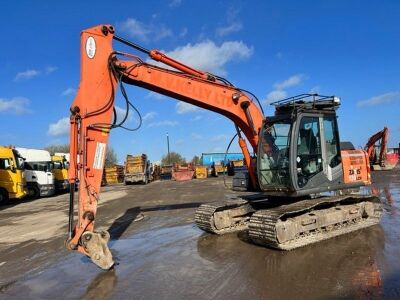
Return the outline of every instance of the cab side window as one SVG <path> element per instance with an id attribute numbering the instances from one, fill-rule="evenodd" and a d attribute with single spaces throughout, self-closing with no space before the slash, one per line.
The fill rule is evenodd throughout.
<path id="1" fill-rule="evenodd" d="M 6 170 L 11 168 L 10 160 L 7 158 L 0 158 L 0 169 L 2 170 Z"/>
<path id="2" fill-rule="evenodd" d="M 334 116 L 325 116 L 323 122 L 324 128 L 324 132 L 327 155 L 327 162 L 330 167 L 333 168 L 340 164 L 341 160 L 339 142 L 337 125 L 336 120 Z"/>

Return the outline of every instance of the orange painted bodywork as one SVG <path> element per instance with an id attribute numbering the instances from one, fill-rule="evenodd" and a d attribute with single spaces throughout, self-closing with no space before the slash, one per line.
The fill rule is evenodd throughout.
<path id="1" fill-rule="evenodd" d="M 196 70 L 177 61 L 167 56 L 163 53 L 157 50 L 153 50 L 151 51 L 150 51 L 149 55 L 153 60 L 161 62 L 185 73 L 191 75 L 202 78 L 206 80 L 210 77 L 204 72 L 197 70 Z"/>
<path id="2" fill-rule="evenodd" d="M 217 82 L 209 81 L 177 72 L 147 64 L 140 63 L 133 61 L 120 61 L 115 64 L 122 67 L 126 70 L 125 75 L 122 79 L 124 82 L 141 87 L 182 101 L 223 115 L 232 120 L 243 132 L 252 147 L 253 152 L 257 153 L 258 135 L 261 129 L 263 119 L 263 115 L 258 107 L 247 96 L 236 89 Z M 254 188 L 257 186 L 257 178 L 251 160 L 250 152 L 245 141 L 239 137 L 239 145 L 242 150 L 247 168 L 248 168 L 251 181 Z M 249 120 L 242 106 L 242 102 L 249 103 L 248 110 L 252 120 Z M 236 102 L 233 99 L 235 94 L 241 94 Z"/>
<path id="3" fill-rule="evenodd" d="M 112 51 L 112 36 L 103 34 L 100 27 L 95 27 L 81 32 L 81 80 L 77 94 L 72 104 L 71 110 L 70 158 L 69 179 L 71 183 L 79 181 L 78 223 L 75 229 L 76 233 L 74 239 L 79 239 L 82 232 L 86 230 L 93 230 L 94 220 L 88 222 L 87 216 L 91 214 L 95 217 L 99 198 L 99 192 L 109 134 L 109 130 L 96 128 L 96 124 L 109 124 L 112 118 L 116 85 L 116 81 L 108 69 L 108 62 L 109 56 Z M 89 37 L 93 38 L 95 43 L 95 49 L 88 41 Z"/>
<path id="4" fill-rule="evenodd" d="M 127 70 L 122 80 L 127 83 L 147 89 L 205 109 L 213 111 L 223 115 L 232 120 L 242 131 L 253 148 L 254 152 L 257 152 L 258 136 L 264 118 L 259 108 L 246 95 L 235 88 L 217 82 L 209 81 L 155 66 L 134 61 L 120 61 L 115 64 L 122 66 Z M 242 110 L 241 104 L 246 101 L 251 103 L 248 109 L 254 124 L 254 131 L 250 124 L 243 109 Z M 239 93 L 241 95 L 236 103 L 233 99 L 234 95 Z"/>
<path id="5" fill-rule="evenodd" d="M 112 119 L 117 82 L 111 69 L 110 64 L 114 65 L 123 74 L 122 81 L 219 113 L 231 119 L 243 132 L 255 153 L 257 152 L 258 138 L 264 117 L 258 106 L 245 94 L 238 89 L 227 85 L 204 72 L 195 70 L 167 57 L 162 55 L 157 51 L 150 51 L 151 55 L 158 60 L 180 69 L 181 73 L 148 64 L 132 55 L 126 55 L 133 60 L 117 60 L 112 46 L 113 30 L 104 33 L 104 26 L 97 26 L 86 30 L 81 33 L 81 79 L 79 89 L 71 107 L 70 161 L 69 178 L 71 183 L 79 182 L 78 224 L 74 228 L 75 235 L 70 243 L 76 246 L 82 233 L 87 230 L 93 231 L 104 163 L 109 134 L 109 125 Z M 256 187 L 257 178 L 251 161 L 251 157 L 245 139 L 239 138 L 239 144 L 242 149 L 253 187 Z"/>
<path id="6" fill-rule="evenodd" d="M 343 171 L 343 179 L 345 184 L 362 183 L 366 185 L 371 184 L 371 177 L 369 165 L 369 160 L 367 152 L 360 150 L 347 150 L 345 151 L 341 151 Z"/>

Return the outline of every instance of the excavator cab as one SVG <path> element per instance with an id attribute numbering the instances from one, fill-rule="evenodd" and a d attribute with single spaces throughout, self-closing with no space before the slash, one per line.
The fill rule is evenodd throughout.
<path id="1" fill-rule="evenodd" d="M 340 104 L 339 98 L 332 96 L 323 96 L 312 94 L 304 94 L 272 103 L 275 107 L 275 116 L 266 118 L 262 127 L 258 152 L 258 176 L 261 189 L 271 195 L 282 196 L 299 196 L 339 189 L 343 186 L 343 171 L 341 161 L 340 143 L 336 115 L 336 110 Z"/>

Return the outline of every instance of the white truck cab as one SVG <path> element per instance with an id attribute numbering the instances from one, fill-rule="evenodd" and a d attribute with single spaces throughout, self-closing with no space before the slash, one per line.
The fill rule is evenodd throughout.
<path id="1" fill-rule="evenodd" d="M 42 196 L 52 196 L 55 192 L 55 186 L 54 175 L 52 172 L 52 164 L 51 157 L 49 152 L 45 150 L 34 149 L 20 148 L 16 148 L 25 161 L 24 166 L 25 177 L 28 191 L 28 195 L 33 198 L 38 198 Z"/>

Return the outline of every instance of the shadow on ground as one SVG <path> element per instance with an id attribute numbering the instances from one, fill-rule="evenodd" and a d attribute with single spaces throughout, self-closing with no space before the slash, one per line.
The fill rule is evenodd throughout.
<path id="1" fill-rule="evenodd" d="M 126 230 L 131 224 L 133 222 L 139 218 L 141 213 L 146 212 L 168 210 L 174 210 L 191 208 L 195 208 L 204 203 L 200 202 L 194 202 L 192 203 L 185 203 L 179 204 L 163 205 L 144 207 L 134 207 L 127 209 L 123 215 L 115 220 L 108 229 L 109 234 L 110 232 L 111 239 L 115 240 L 119 239 Z"/>

